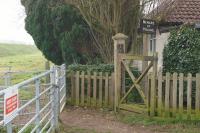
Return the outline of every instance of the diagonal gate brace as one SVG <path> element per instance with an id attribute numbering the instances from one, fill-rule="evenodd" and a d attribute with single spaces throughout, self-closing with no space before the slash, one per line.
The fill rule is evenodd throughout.
<path id="1" fill-rule="evenodd" d="M 145 104 L 147 104 L 147 101 L 145 96 L 142 90 L 142 88 L 139 84 L 144 77 L 153 65 L 153 64 L 152 60 L 151 62 L 148 66 L 140 76 L 136 81 L 136 79 L 134 75 L 132 73 L 130 69 L 125 62 L 126 61 L 122 61 L 123 65 L 124 65 L 126 70 L 131 78 L 133 82 L 133 84 L 126 94 L 124 96 L 120 101 L 121 104 L 131 92 L 134 88 L 136 88 L 140 94 Z"/>

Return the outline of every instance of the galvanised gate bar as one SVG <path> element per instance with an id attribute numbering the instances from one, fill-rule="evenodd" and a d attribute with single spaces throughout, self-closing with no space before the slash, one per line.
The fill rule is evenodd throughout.
<path id="1" fill-rule="evenodd" d="M 63 110 L 66 103 L 66 85 L 65 76 L 66 78 L 65 71 L 65 65 L 60 66 L 54 66 L 49 70 L 38 75 L 32 78 L 15 85 L 11 86 L 6 89 L 0 91 L 0 97 L 2 101 L 5 95 L 8 90 L 17 89 L 18 93 L 19 106 L 16 112 L 11 115 L 5 120 L 5 102 L 2 102 L 1 103 L 1 107 L 3 119 L 1 120 L 0 125 L 6 127 L 6 132 L 9 133 L 16 132 L 20 133 L 24 132 L 31 133 L 37 132 L 35 133 L 50 132 L 55 131 L 58 127 L 58 117 L 60 113 Z M 45 83 L 45 80 L 50 77 L 50 81 Z"/>

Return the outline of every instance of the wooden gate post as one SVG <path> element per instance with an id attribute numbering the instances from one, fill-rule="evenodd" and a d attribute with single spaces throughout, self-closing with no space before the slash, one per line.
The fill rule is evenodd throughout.
<path id="1" fill-rule="evenodd" d="M 150 116 L 155 116 L 155 115 L 156 109 L 155 111 L 156 107 L 156 96 L 157 98 L 156 93 L 157 95 L 156 90 L 157 92 L 156 87 L 157 89 L 156 82 L 157 72 L 158 58 L 158 53 L 154 53 L 153 69 L 153 71 L 151 81 L 151 89 L 150 96 L 151 94 L 150 99 Z"/>
<path id="2" fill-rule="evenodd" d="M 128 37 L 128 36 L 125 35 L 121 33 L 116 34 L 112 39 L 114 40 L 114 64 L 115 80 L 115 97 L 114 108 L 115 112 L 116 112 L 119 105 L 120 96 L 122 84 L 123 84 L 125 80 L 124 78 L 125 77 L 124 73 L 122 77 L 122 71 L 121 62 L 119 56 L 119 54 L 125 53 L 126 49 L 125 51 L 125 42 Z M 123 88 L 125 89 L 125 85 Z M 123 80 L 122 78 L 123 77 Z"/>

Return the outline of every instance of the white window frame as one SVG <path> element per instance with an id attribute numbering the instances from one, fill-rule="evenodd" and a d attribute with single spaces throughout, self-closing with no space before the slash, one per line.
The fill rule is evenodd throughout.
<path id="1" fill-rule="evenodd" d="M 156 34 L 150 34 L 149 37 L 149 53 L 152 54 L 155 52 L 156 52 Z"/>

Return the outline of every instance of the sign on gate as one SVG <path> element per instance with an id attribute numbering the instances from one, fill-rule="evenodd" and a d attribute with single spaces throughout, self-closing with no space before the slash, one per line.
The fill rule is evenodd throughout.
<path id="1" fill-rule="evenodd" d="M 17 116 L 17 112 L 19 104 L 18 93 L 18 88 L 9 88 L 5 91 L 4 100 L 4 124 L 6 124 L 10 122 L 11 120 Z"/>

